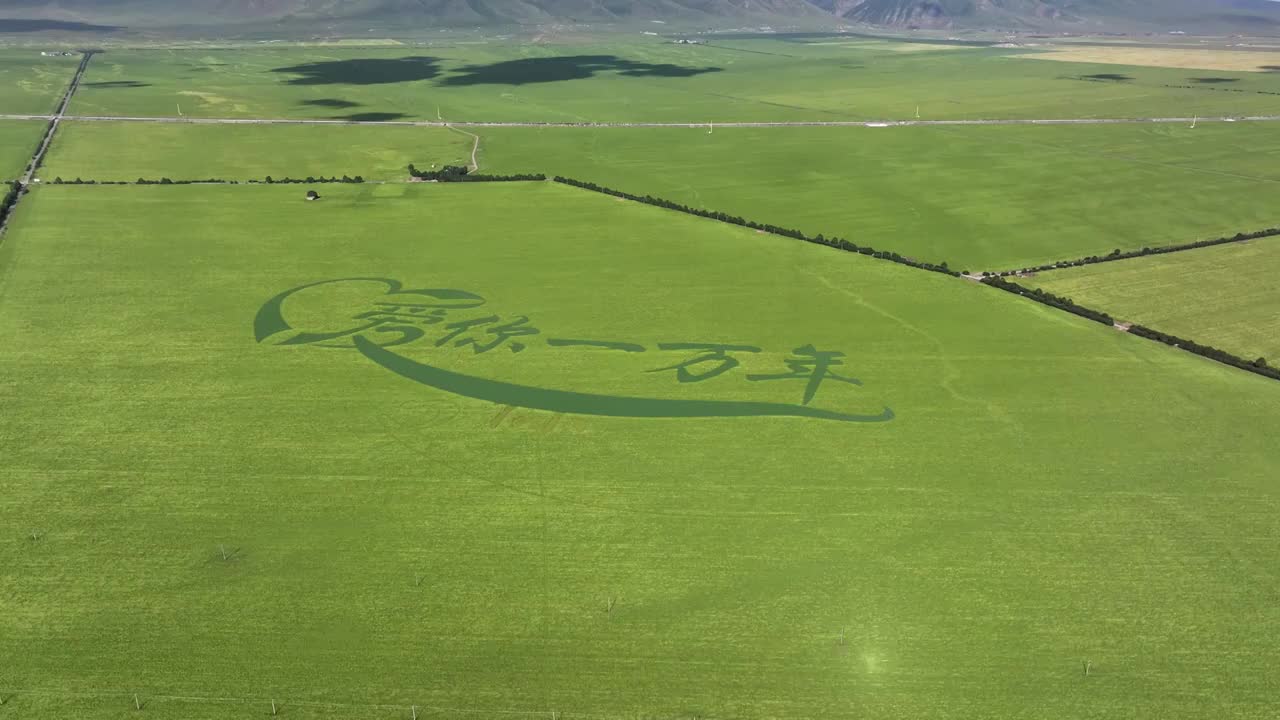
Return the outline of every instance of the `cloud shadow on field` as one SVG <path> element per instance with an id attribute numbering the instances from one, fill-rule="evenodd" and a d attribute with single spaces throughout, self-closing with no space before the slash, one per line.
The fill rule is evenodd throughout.
<path id="1" fill-rule="evenodd" d="M 330 119 L 356 122 L 386 122 L 398 120 L 407 117 L 404 113 L 382 112 L 366 112 L 364 113 L 356 113 L 343 116 L 335 116 Z"/>
<path id="2" fill-rule="evenodd" d="M 1098 73 L 1100 74 L 1085 75 L 1080 77 L 1087 80 L 1094 80 L 1118 82 L 1126 82 L 1134 80 L 1134 78 L 1130 76 L 1116 73 Z"/>
<path id="3" fill-rule="evenodd" d="M 304 100 L 298 104 L 306 106 L 330 108 L 340 109 L 351 108 L 360 106 L 360 103 L 333 98 L 319 98 L 321 99 Z"/>
<path id="4" fill-rule="evenodd" d="M 285 82 L 291 85 L 324 85 L 333 84 L 366 85 L 389 84 L 427 80 L 437 77 L 440 73 L 438 58 L 423 56 L 410 56 L 399 58 L 377 59 L 357 59 L 334 61 L 323 61 L 273 69 L 269 72 L 298 75 Z"/>
<path id="5" fill-rule="evenodd" d="M 1264 65 L 1259 67 L 1259 69 L 1270 72 L 1280 72 L 1280 65 Z"/>
<path id="6" fill-rule="evenodd" d="M 1189 79 L 1193 82 L 1201 84 L 1218 84 L 1239 82 L 1239 78 L 1213 77 L 1193 77 Z"/>
<path id="7" fill-rule="evenodd" d="M 112 32 L 125 29 L 121 26 L 101 25 L 70 21 L 0 18 L 0 33 L 15 33 L 53 31 L 92 32 Z"/>
<path id="8" fill-rule="evenodd" d="M 108 81 L 84 83 L 84 87 L 91 87 L 105 89 L 132 88 L 151 87 L 150 83 L 128 80 L 130 81 Z"/>
<path id="9" fill-rule="evenodd" d="M 437 82 L 442 86 L 505 85 L 521 85 L 587 79 L 603 72 L 612 72 L 625 77 L 690 77 L 702 74 L 723 71 L 718 67 L 688 67 L 669 64 L 653 64 L 627 60 L 611 55 L 580 55 L 503 61 L 487 65 L 472 65 L 459 68 L 458 74 Z"/>

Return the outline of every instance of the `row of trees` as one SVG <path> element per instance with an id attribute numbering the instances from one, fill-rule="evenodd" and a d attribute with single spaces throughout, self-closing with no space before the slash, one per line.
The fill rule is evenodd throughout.
<path id="1" fill-rule="evenodd" d="M 140 178 L 135 181 L 109 181 L 85 180 L 78 177 L 73 180 L 67 181 L 60 177 L 56 177 L 51 184 L 58 185 L 68 184 L 73 185 L 177 185 L 204 184 L 239 184 L 238 181 L 231 181 L 219 179 L 195 180 L 175 180 L 165 177 L 158 180 L 152 180 Z"/>
<path id="2" fill-rule="evenodd" d="M 1260 357 L 1252 361 L 1222 350 L 1178 337 L 1140 325 L 1135 324 L 1128 327 L 1129 333 L 1153 340 L 1250 372 L 1274 379 L 1280 380 L 1280 369 L 1270 367 L 1265 359 Z M 984 284 L 1001 289 L 1109 326 L 1115 325 L 1114 319 L 1107 313 L 1079 305 L 1070 299 L 1052 294 L 1040 289 L 1029 288 L 996 276 L 989 276 L 981 280 Z"/>
<path id="3" fill-rule="evenodd" d="M 38 144 L 36 146 L 32 159 L 27 166 L 27 171 L 34 171 L 39 169 L 43 164 L 43 156 L 41 153 L 56 127 L 55 121 L 50 121 Z"/>
<path id="4" fill-rule="evenodd" d="M 1115 326 L 1114 320 L 1109 314 L 1083 306 L 1077 304 L 1069 298 L 1058 296 L 1038 288 L 1028 288 L 1017 283 L 1009 281 L 997 276 L 988 276 L 983 278 L 982 283 L 1015 294 L 1026 297 L 1041 303 L 1108 326 Z"/>
<path id="5" fill-rule="evenodd" d="M 418 179 L 441 182 L 494 182 L 517 181 L 544 181 L 548 178 L 542 173 L 503 175 L 489 175 L 472 173 L 469 167 L 461 166 L 447 165 L 437 170 L 420 170 L 410 163 L 408 170 L 411 176 Z"/>
<path id="6" fill-rule="evenodd" d="M 1273 227 L 1248 233 L 1239 233 L 1230 237 L 1222 237 L 1175 245 L 1154 248 L 1148 247 L 1132 251 L 1123 251 L 1116 249 L 1104 256 L 1095 255 L 1073 260 L 1065 260 L 1043 265 L 994 273 L 983 272 L 983 276 L 1004 276 L 1082 266 L 1100 263 L 1175 252 L 1233 243 L 1274 236 L 1280 236 L 1280 227 Z"/>
<path id="7" fill-rule="evenodd" d="M 328 178 L 309 176 L 304 179 L 297 179 L 289 177 L 275 179 L 271 176 L 266 176 L 262 182 L 264 184 L 312 184 L 345 183 L 360 184 L 366 182 L 362 175 L 357 175 L 353 177 L 344 174 L 341 178 L 334 176 Z M 260 182 L 256 180 L 250 180 L 249 183 L 254 184 Z"/>
<path id="8" fill-rule="evenodd" d="M 18 201 L 25 188 L 21 182 L 15 180 L 5 184 L 5 193 L 2 199 L 0 199 L 0 227 L 3 227 L 11 211 Z"/>
<path id="9" fill-rule="evenodd" d="M 1202 84 L 1198 85 L 1183 85 L 1165 84 L 1163 87 L 1179 89 L 1204 90 L 1212 91 L 1272 95 L 1280 95 L 1280 92 L 1260 90 L 1254 90 L 1225 87 L 1213 87 Z"/>
<path id="10" fill-rule="evenodd" d="M 905 257 L 893 252 L 880 251 L 870 247 L 857 245 L 844 239 L 836 237 L 828 238 L 821 234 L 810 236 L 799 230 L 751 221 L 722 212 L 699 209 L 647 195 L 639 196 L 587 182 L 556 175 L 554 181 L 560 183 L 612 196 L 719 221 L 834 248 L 849 252 L 853 252 L 921 269 L 959 277 L 961 273 L 951 270 L 946 263 L 936 264 Z"/>
<path id="11" fill-rule="evenodd" d="M 1131 333 L 1200 355 L 1210 359 L 1270 378 L 1280 380 L 1280 369 L 1270 367 L 1265 359 L 1260 357 L 1251 361 L 1222 350 L 1180 338 L 1140 325 L 1133 325 L 1128 329 Z"/>

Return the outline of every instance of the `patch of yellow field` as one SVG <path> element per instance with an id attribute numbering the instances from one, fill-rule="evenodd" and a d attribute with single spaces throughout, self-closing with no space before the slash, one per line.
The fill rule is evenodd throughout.
<path id="1" fill-rule="evenodd" d="M 1045 52 L 1012 56 L 1021 58 L 1069 62 L 1209 70 L 1263 72 L 1280 68 L 1280 52 L 1190 48 L 1112 47 L 1093 47 L 1080 46 L 1052 48 Z"/>
<path id="2" fill-rule="evenodd" d="M 227 98 L 213 93 L 194 91 L 180 91 L 176 94 L 195 97 L 207 105 L 220 105 L 228 102 Z"/>

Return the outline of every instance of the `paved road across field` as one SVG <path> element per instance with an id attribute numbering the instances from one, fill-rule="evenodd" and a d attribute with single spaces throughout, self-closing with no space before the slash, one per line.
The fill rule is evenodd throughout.
<path id="1" fill-rule="evenodd" d="M 474 121 L 367 121 L 304 119 L 154 117 L 58 115 L 0 115 L 0 120 L 47 120 L 167 123 L 218 124 L 349 125 L 376 126 L 449 127 L 602 128 L 696 128 L 719 127 L 758 128 L 781 127 L 874 127 L 1025 125 L 1083 125 L 1272 122 L 1280 121 L 1280 115 L 1237 117 L 1168 117 L 1146 118 L 926 120 L 886 121 L 823 121 L 679 123 L 671 122 L 496 122 Z"/>

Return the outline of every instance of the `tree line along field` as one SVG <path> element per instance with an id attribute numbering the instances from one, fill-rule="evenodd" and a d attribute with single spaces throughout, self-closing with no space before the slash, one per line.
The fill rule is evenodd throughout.
<path id="1" fill-rule="evenodd" d="M 0 121 L 0 181 L 11 181 L 22 176 L 42 137 L 49 123 L 42 120 L 31 120 L 29 121 Z"/>
<path id="2" fill-rule="evenodd" d="M 971 283 L 549 183 L 329 185 L 310 203 L 297 186 L 36 187 L 20 205 L 0 253 L 0 455 L 0 556 L 0 652 L 10 693 L 0 712 L 22 717 L 134 716 L 134 692 L 150 714 L 217 719 L 268 713 L 275 698 L 289 717 L 400 718 L 416 703 L 420 715 L 539 713 L 564 717 L 903 717 L 1184 715 L 1263 719 L 1273 706 L 1272 660 L 1280 629 L 1275 603 L 1277 384 Z M 847 353 L 836 372 L 863 385 L 828 380 L 814 400 L 821 407 L 893 408 L 891 422 L 847 423 L 795 417 L 667 418 L 590 417 L 504 407 L 414 383 L 351 349 L 255 342 L 255 319 L 271 296 L 309 282 L 347 277 L 392 277 L 408 288 L 451 288 L 485 297 L 486 311 L 539 328 L 522 352 L 434 342 L 443 326 L 399 352 L 456 373 L 533 386 L 662 398 L 799 400 L 805 381 L 747 382 L 748 373 L 775 373 L 805 345 Z M 359 283 L 283 307 L 295 323 L 340 328 L 381 296 Z M 656 347 L 673 342 L 757 345 L 722 375 L 681 384 L 673 366 L 687 356 Z M 549 346 L 550 337 L 636 342 L 643 352 Z"/>
<path id="3" fill-rule="evenodd" d="M 39 49 L 27 48 L 0 48 L 0 114 L 48 114 L 53 112 L 71 80 L 80 61 L 80 56 L 41 56 Z"/>
<path id="4" fill-rule="evenodd" d="M 912 118 L 918 105 L 928 119 L 1137 117 L 1280 113 L 1280 74 L 1055 62 L 1024 58 L 1028 49 L 939 46 L 913 52 L 920 44 L 839 40 L 828 44 L 770 39 L 710 40 L 704 45 L 675 45 L 662 38 L 558 45 L 444 44 L 389 48 L 316 47 L 154 50 L 113 49 L 96 57 L 72 106 L 73 114 L 141 116 L 189 116 L 242 118 L 265 117 L 480 121 L 631 122 L 864 120 Z"/>
<path id="5" fill-rule="evenodd" d="M 1251 359 L 1261 357 L 1280 363 L 1280 317 L 1275 310 L 1280 301 L 1280 291 L 1270 279 L 1280 264 L 1280 244 L 1270 238 L 1160 256 L 1052 271 L 1019 281 L 1070 298 L 1083 305 L 1101 309 L 1122 320 L 1147 325 L 1169 333 L 1218 347 Z"/>
<path id="6" fill-rule="evenodd" d="M 646 194 L 852 241 L 969 271 L 1000 270 L 1126 249 L 1165 245 L 1272 226 L 1279 178 L 1269 156 L 1280 148 L 1275 131 L 1263 124 L 1221 124 L 1190 128 L 1174 125 L 1148 126 L 837 128 L 570 129 L 482 128 L 481 161 L 492 172 L 540 171 L 583 179 L 638 194 Z"/>
<path id="7" fill-rule="evenodd" d="M 887 128 L 468 128 L 481 137 L 478 159 L 484 172 L 558 174 L 801 230 L 845 237 L 855 242 L 973 271 L 1008 269 L 1125 249 L 1165 245 L 1272 226 L 1278 174 L 1269 159 L 1280 147 L 1270 126 L 1244 123 L 1199 126 L 943 127 Z M 468 164 L 473 137 L 437 128 L 149 124 L 66 121 L 40 175 L 47 181 L 56 177 L 104 180 L 294 177 L 349 174 L 374 179 L 403 179 L 407 165 Z"/>
<path id="8" fill-rule="evenodd" d="M 415 162 L 424 167 L 434 164 L 468 165 L 475 139 L 464 133 L 443 128 L 347 126 L 221 125 L 153 124 L 64 121 L 40 174 L 44 180 L 81 178 L 102 181 L 134 181 L 141 178 L 260 180 L 267 176 L 290 177 L 359 175 L 370 180 L 407 179 L 407 165 Z"/>

